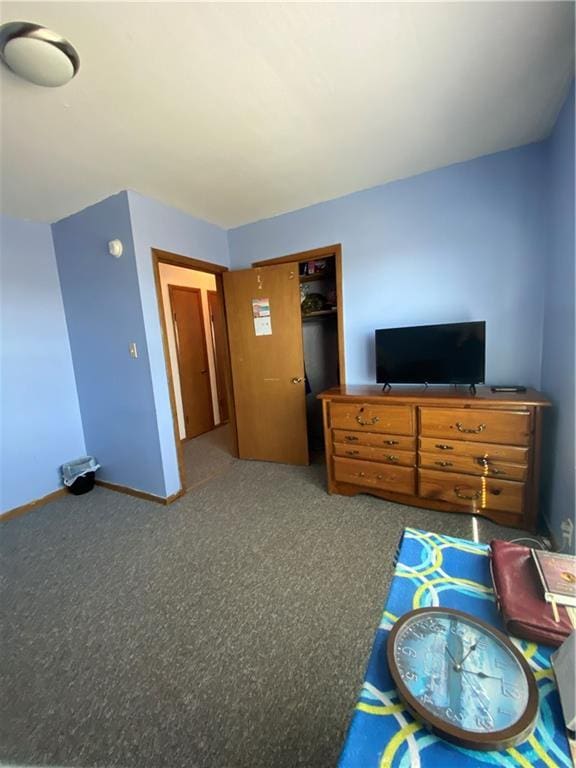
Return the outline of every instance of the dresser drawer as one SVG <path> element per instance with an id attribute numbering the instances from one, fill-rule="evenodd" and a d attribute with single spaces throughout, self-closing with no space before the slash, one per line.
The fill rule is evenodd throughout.
<path id="1" fill-rule="evenodd" d="M 509 462 L 527 466 L 528 462 L 529 449 L 520 447 L 476 442 L 467 442 L 460 440 L 452 440 L 421 437 L 419 441 L 419 449 L 421 453 L 426 453 L 448 458 L 453 455 L 468 456 L 475 458 L 485 458 L 489 460 Z"/>
<path id="2" fill-rule="evenodd" d="M 424 498 L 446 501 L 460 507 L 468 507 L 470 511 L 488 509 L 508 512 L 519 515 L 523 512 L 524 484 L 520 482 L 501 480 L 454 473 L 421 469 L 419 473 L 419 495 Z"/>
<path id="3" fill-rule="evenodd" d="M 336 403 L 331 404 L 330 410 L 331 426 L 335 428 L 367 432 L 387 433 L 405 435 L 414 435 L 415 429 L 413 414 L 413 409 L 409 406 L 401 406 L 375 405 L 351 403 Z"/>
<path id="4" fill-rule="evenodd" d="M 419 453 L 419 467 L 442 471 L 459 472 L 501 479 L 525 481 L 527 474 L 527 466 L 507 463 L 496 460 L 490 460 L 482 457 L 462 456 L 457 454 L 440 456 L 437 454 Z"/>
<path id="5" fill-rule="evenodd" d="M 420 421 L 420 432 L 423 437 L 436 437 L 476 442 L 499 443 L 514 445 L 529 445 L 531 423 L 530 414 L 525 411 L 504 411 L 477 409 L 456 409 L 428 408 L 424 407 L 419 409 Z"/>
<path id="6" fill-rule="evenodd" d="M 351 445 L 359 445 L 381 447 L 395 450 L 405 450 L 414 451 L 416 446 L 416 440 L 413 436 L 394 435 L 382 433 L 357 432 L 337 429 L 332 430 L 333 442 L 343 443 Z"/>
<path id="7" fill-rule="evenodd" d="M 333 453 L 338 456 L 382 462 L 388 464 L 396 464 L 402 466 L 414 466 L 416 462 L 416 455 L 414 451 L 406 451 L 392 450 L 389 448 L 340 443 L 334 443 L 333 448 Z"/>
<path id="8" fill-rule="evenodd" d="M 410 467 L 397 466 L 378 464 L 371 462 L 338 457 L 334 457 L 334 476 L 336 481 L 408 494 L 415 494 L 415 469 Z"/>

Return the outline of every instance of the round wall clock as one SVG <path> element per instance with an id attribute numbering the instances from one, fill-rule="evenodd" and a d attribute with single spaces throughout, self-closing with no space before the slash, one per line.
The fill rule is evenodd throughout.
<path id="1" fill-rule="evenodd" d="M 538 689 L 533 675 L 523 656 L 505 635 L 486 623 L 466 613 L 448 608 L 433 607 L 417 609 L 406 614 L 397 621 L 389 635 L 387 645 L 387 659 L 390 671 L 401 698 L 411 713 L 437 735 L 462 747 L 480 750 L 502 750 L 524 741 L 533 730 L 538 712 Z"/>

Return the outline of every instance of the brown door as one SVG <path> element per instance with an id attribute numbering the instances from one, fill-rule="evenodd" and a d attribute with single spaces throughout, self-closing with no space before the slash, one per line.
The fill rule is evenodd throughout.
<path id="1" fill-rule="evenodd" d="M 226 343 L 225 334 L 225 323 L 223 309 L 220 298 L 217 291 L 207 291 L 210 318 L 211 322 L 211 336 L 214 353 L 215 373 L 217 392 L 217 397 L 221 424 L 229 420 L 228 406 L 224 376 Z"/>
<path id="2" fill-rule="evenodd" d="M 308 464 L 308 454 L 300 296 L 297 264 L 282 264 L 275 266 L 224 273 L 223 277 L 240 457 L 294 464 Z M 269 305 L 270 317 L 265 316 Z"/>
<path id="3" fill-rule="evenodd" d="M 201 298 L 201 293 L 199 289 L 169 285 L 169 291 L 176 344 L 182 400 L 187 439 L 211 430 L 214 426 L 214 422 L 206 340 Z"/>

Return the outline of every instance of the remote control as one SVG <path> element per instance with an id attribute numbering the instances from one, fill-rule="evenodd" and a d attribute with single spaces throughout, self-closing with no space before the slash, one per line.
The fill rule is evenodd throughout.
<path id="1" fill-rule="evenodd" d="M 525 392 L 527 387 L 523 386 L 492 386 L 491 389 L 492 392 L 501 392 L 508 393 Z"/>

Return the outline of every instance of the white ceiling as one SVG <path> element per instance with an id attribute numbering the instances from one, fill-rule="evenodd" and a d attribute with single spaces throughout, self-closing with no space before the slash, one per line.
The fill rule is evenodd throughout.
<path id="1" fill-rule="evenodd" d="M 52 222 L 121 189 L 132 189 L 227 228 L 295 209 L 417 173 L 544 138 L 552 126 L 573 73 L 573 2 L 309 3 L 22 3 L 2 3 L 1 22 L 18 19 L 39 22 L 71 40 L 81 57 L 79 76 L 61 89 L 41 88 L 24 82 L 2 67 L 0 74 L 2 113 L 2 208 L 7 215 Z"/>

